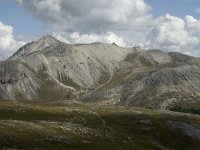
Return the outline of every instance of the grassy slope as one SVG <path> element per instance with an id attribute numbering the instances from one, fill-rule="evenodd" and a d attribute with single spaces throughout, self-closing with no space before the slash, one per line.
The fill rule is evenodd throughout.
<path id="1" fill-rule="evenodd" d="M 91 150 L 130 150 L 134 149 L 139 150 L 174 150 L 178 149 L 187 150 L 198 150 L 200 146 L 200 117 L 193 115 L 168 112 L 170 113 L 164 113 L 138 108 L 110 107 L 99 108 L 93 105 L 87 105 L 72 103 L 67 104 L 63 102 L 58 103 L 34 103 L 26 102 L 6 101 L 2 100 L 0 103 L 0 149 L 7 149 L 11 148 L 22 149 L 32 149 L 36 148 L 41 149 Z"/>

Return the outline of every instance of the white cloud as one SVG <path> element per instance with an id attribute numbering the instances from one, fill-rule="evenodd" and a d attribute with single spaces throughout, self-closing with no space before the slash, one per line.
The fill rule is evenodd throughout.
<path id="1" fill-rule="evenodd" d="M 31 11 L 35 16 L 47 22 L 54 27 L 55 30 L 64 30 L 83 33 L 106 32 L 123 28 L 131 28 L 138 25 L 144 23 L 146 19 L 150 18 L 149 11 L 152 8 L 143 1 L 145 0 L 85 0 L 29 0 L 18 0 L 19 3 L 27 9 Z"/>
<path id="2" fill-rule="evenodd" d="M 72 44 L 81 43 L 90 43 L 99 42 L 110 43 L 114 43 L 120 46 L 127 46 L 127 43 L 123 41 L 123 39 L 117 35 L 112 32 L 108 32 L 104 34 L 82 34 L 78 32 L 74 32 L 74 33 L 67 34 L 64 32 L 60 33 L 54 32 L 53 35 L 55 37 L 59 40 L 63 41 L 64 42 Z"/>
<path id="3" fill-rule="evenodd" d="M 31 12 L 36 17 L 46 22 L 49 28 L 49 33 L 52 32 L 55 37 L 62 41 L 69 43 L 83 43 L 100 42 L 115 43 L 121 46 L 134 45 L 139 45 L 136 43 L 140 43 L 144 42 L 148 29 L 148 27 L 151 23 L 152 17 L 150 13 L 151 7 L 143 0 L 83 0 L 28 0 L 17 0 L 19 4 Z"/>
<path id="4" fill-rule="evenodd" d="M 100 36 L 96 34 L 81 34 L 78 32 L 73 32 L 75 33 L 71 33 L 69 36 L 69 40 L 70 38 L 71 43 L 90 43 L 97 42 L 101 40 L 101 36 Z"/>
<path id="5" fill-rule="evenodd" d="M 4 23 L 0 21 L 0 60 L 3 60 L 10 56 L 13 52 L 14 52 L 21 46 L 25 44 L 24 42 L 15 40 L 13 33 L 13 28 L 10 26 L 3 24 Z"/>
<path id="6" fill-rule="evenodd" d="M 187 54 L 191 54 L 198 56 L 200 55 L 199 47 L 200 45 L 200 21 L 196 19 L 191 16 L 186 16 L 184 19 L 166 14 L 166 15 L 159 18 L 155 19 L 155 23 L 150 33 L 147 38 L 146 42 L 146 46 L 152 48 L 156 48 L 168 51 L 174 51 L 183 53 Z"/>
<path id="7" fill-rule="evenodd" d="M 111 32 L 108 32 L 106 36 L 104 38 L 107 44 L 108 43 L 114 43 L 120 46 L 127 46 L 127 45 L 122 38 Z"/>

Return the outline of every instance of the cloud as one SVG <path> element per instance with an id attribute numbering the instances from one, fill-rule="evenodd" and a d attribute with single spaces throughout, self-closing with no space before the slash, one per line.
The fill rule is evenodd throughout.
<path id="1" fill-rule="evenodd" d="M 9 56 L 14 52 L 20 47 L 25 44 L 23 41 L 19 41 L 14 38 L 13 31 L 13 27 L 11 26 L 6 25 L 2 22 L 0 20 L 0 60 L 3 60 Z"/>
<path id="2" fill-rule="evenodd" d="M 150 13 L 151 7 L 143 0 L 90 0 L 27 0 L 17 0 L 20 5 L 32 13 L 36 18 L 40 19 L 46 23 L 49 30 L 49 34 L 53 33 L 53 36 L 65 42 L 70 43 L 79 43 L 102 42 L 113 42 L 121 46 L 126 46 L 135 45 L 144 42 L 146 35 L 148 31 L 148 27 L 151 23 L 152 17 Z"/>
<path id="3" fill-rule="evenodd" d="M 172 51 L 179 52 L 187 54 L 192 54 L 196 56 L 200 56 L 199 48 L 200 44 L 200 21 L 189 15 L 184 18 L 184 19 L 167 14 L 164 16 L 160 17 L 156 19 L 151 31 L 148 36 L 145 45 L 147 46 L 145 47 L 156 48 L 161 49 L 167 51 Z"/>
<path id="4" fill-rule="evenodd" d="M 148 18 L 150 18 L 149 11 L 152 8 L 143 1 L 145 0 L 94 0 L 51 0 L 18 0 L 19 3 L 34 14 L 37 17 L 47 22 L 57 30 L 64 30 L 83 33 L 101 32 L 105 32 L 110 31 L 114 29 L 131 28 L 134 26 L 140 25 L 142 23 Z"/>
<path id="5" fill-rule="evenodd" d="M 78 32 L 76 32 L 69 34 L 64 33 L 66 32 L 58 33 L 54 32 L 53 35 L 55 37 L 59 40 L 64 42 L 73 44 L 80 43 L 92 43 L 102 41 L 100 42 L 109 43 L 114 43 L 120 46 L 127 46 L 127 43 L 120 37 L 112 32 L 108 32 L 105 34 L 82 34 Z M 66 40 L 67 39 L 69 40 Z"/>
<path id="6" fill-rule="evenodd" d="M 104 38 L 107 44 L 108 43 L 114 43 L 120 46 L 127 46 L 127 45 L 123 39 L 115 34 L 111 32 L 108 32 L 106 36 Z"/>
<path id="7" fill-rule="evenodd" d="M 184 18 L 177 17 L 169 14 L 164 15 L 157 18 L 153 17 L 150 11 L 152 7 L 143 0 L 78 0 L 17 0 L 21 6 L 30 11 L 35 17 L 40 19 L 46 23 L 48 27 L 49 33 L 51 33 L 57 38 L 68 43 L 81 43 L 102 42 L 115 43 L 121 46 L 131 46 L 140 45 L 149 48 L 155 48 L 167 51 L 175 51 L 196 56 L 200 56 L 199 48 L 200 46 L 200 21 L 189 15 Z M 195 0 L 185 0 L 190 2 Z"/>

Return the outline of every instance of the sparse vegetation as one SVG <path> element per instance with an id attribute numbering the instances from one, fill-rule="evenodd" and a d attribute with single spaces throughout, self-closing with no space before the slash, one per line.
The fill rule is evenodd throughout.
<path id="1" fill-rule="evenodd" d="M 28 102 L 22 102 L 2 100 L 0 102 L 0 149 L 39 149 L 88 150 L 130 150 L 134 149 L 139 150 L 161 150 L 165 149 L 176 150 L 198 150 L 200 145 L 200 117 L 193 115 L 169 112 L 167 113 L 163 113 L 146 109 L 137 108 L 131 107 L 127 108 L 123 107 L 108 107 L 100 108 L 92 105 L 77 103 L 55 102 L 50 103 Z"/>

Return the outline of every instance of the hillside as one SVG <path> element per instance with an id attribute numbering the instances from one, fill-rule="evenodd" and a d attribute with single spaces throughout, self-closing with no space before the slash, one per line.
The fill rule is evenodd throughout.
<path id="1" fill-rule="evenodd" d="M 178 53 L 168 53 L 158 50 L 144 50 L 136 47 L 128 48 L 119 47 L 115 44 L 91 43 L 93 44 L 80 44 L 72 45 L 61 42 L 48 35 L 38 40 L 27 44 L 21 48 L 7 60 L 0 63 L 0 98 L 3 99 L 41 101 L 60 101 L 74 100 L 84 102 L 95 103 L 99 105 L 135 106 L 139 107 L 164 110 L 170 110 L 200 114 L 200 59 Z"/>
<path id="2" fill-rule="evenodd" d="M 115 107 L 109 106 L 100 108 L 90 104 L 85 104 L 70 102 L 69 103 L 63 102 L 40 103 L 38 102 L 24 102 L 1 100 L 0 103 L 0 149 L 6 150 L 15 149 L 36 149 L 83 150 L 132 150 L 130 149 L 142 150 L 199 150 L 200 142 L 200 117 L 195 115 L 170 112 L 161 112 L 133 107 Z"/>

